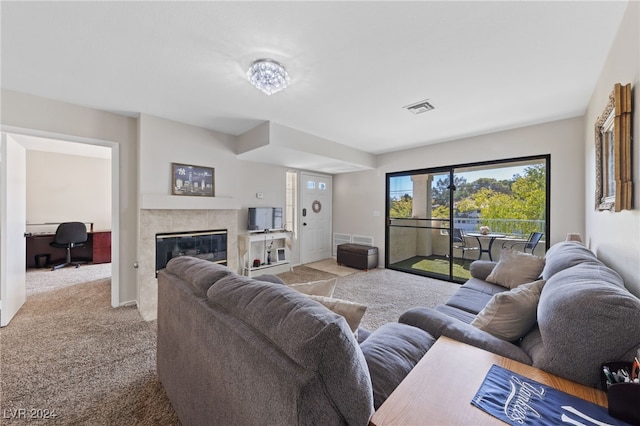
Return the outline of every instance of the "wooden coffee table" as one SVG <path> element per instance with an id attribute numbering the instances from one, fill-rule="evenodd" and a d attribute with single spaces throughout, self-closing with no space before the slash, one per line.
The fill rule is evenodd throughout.
<path id="1" fill-rule="evenodd" d="M 501 421 L 470 403 L 483 381 L 490 367 L 495 364 L 529 378 L 607 408 L 607 397 L 605 392 L 570 381 L 521 363 L 445 337 L 440 337 L 422 359 L 371 418 L 370 424 L 375 426 L 396 425 L 505 425 Z"/>

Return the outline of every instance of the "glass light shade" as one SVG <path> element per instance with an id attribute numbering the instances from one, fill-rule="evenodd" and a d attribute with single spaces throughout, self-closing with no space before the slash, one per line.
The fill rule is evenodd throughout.
<path id="1" fill-rule="evenodd" d="M 247 73 L 247 76 L 251 84 L 266 94 L 269 95 L 276 93 L 286 88 L 289 84 L 290 78 L 286 70 L 281 64 L 269 59 L 260 59 L 262 60 L 255 61 Z"/>

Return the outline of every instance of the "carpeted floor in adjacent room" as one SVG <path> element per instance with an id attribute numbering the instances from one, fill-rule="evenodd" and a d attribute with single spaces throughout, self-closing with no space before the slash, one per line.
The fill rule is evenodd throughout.
<path id="1" fill-rule="evenodd" d="M 156 336 L 156 322 L 144 322 L 135 307 L 112 308 L 110 304 L 110 265 L 87 265 L 77 269 L 68 268 L 53 272 L 46 270 L 30 270 L 27 275 L 27 301 L 9 325 L 0 330 L 0 406 L 2 410 L 1 424 L 31 424 L 36 420 L 11 418 L 12 414 L 40 410 L 34 413 L 56 413 L 46 424 L 103 425 L 180 425 L 155 372 Z M 361 326 L 373 330 L 386 322 L 395 321 L 402 312 L 413 306 L 434 306 L 444 301 L 459 287 L 455 284 L 383 269 L 356 272 L 343 277 L 304 266 L 300 266 L 281 276 L 286 283 L 303 282 L 337 276 L 338 282 L 334 297 L 355 301 L 369 306 Z"/>
<path id="2" fill-rule="evenodd" d="M 0 330 L 0 353 L 2 394 L 0 403 L 3 414 L 2 424 L 30 424 L 35 421 L 29 416 L 52 413 L 56 416 L 46 424 L 107 425 L 178 425 L 179 423 L 159 382 L 155 370 L 155 322 L 144 322 L 135 306 L 115 308 L 110 307 L 110 265 L 91 265 L 78 268 L 67 268 L 53 272 L 49 270 L 34 270 L 27 274 L 27 301 L 8 326 Z"/>

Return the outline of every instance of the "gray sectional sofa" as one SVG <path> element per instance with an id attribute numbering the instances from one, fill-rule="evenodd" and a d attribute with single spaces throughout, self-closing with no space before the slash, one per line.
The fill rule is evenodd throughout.
<path id="1" fill-rule="evenodd" d="M 256 279 L 240 276 L 223 266 L 191 257 L 179 257 L 171 260 L 158 276 L 157 370 L 161 382 L 180 420 L 183 425 L 344 425 L 366 425 L 374 410 L 409 372 L 434 342 L 433 338 L 420 329 L 400 323 L 387 324 L 368 335 L 361 347 L 344 318 L 272 276 L 260 276 Z"/>
<path id="2" fill-rule="evenodd" d="M 370 417 L 418 362 L 439 336 L 445 335 L 590 386 L 598 386 L 600 366 L 604 362 L 632 359 L 640 345 L 640 300 L 626 290 L 619 275 L 604 265 L 585 247 L 576 243 L 560 243 L 550 248 L 540 271 L 531 272 L 528 268 L 505 268 L 506 262 L 474 261 L 471 271 L 473 277 L 444 304 L 435 308 L 414 308 L 404 313 L 397 323 L 386 324 L 371 333 L 360 332 L 357 340 L 344 318 L 272 276 L 261 276 L 255 279 L 240 276 L 225 267 L 207 261 L 186 257 L 173 258 L 158 276 L 158 320 L 157 367 L 160 380 L 183 425 L 278 424 L 367 425 Z M 508 299 L 514 294 L 526 296 L 528 307 L 509 310 L 522 332 L 514 331 L 508 320 L 507 335 L 499 335 L 487 325 L 505 325 L 505 320 L 495 313 L 486 315 L 497 299 Z M 511 289 L 486 281 L 505 280 Z"/>
<path id="3" fill-rule="evenodd" d="M 592 252 L 579 243 L 563 242 L 552 246 L 546 254 L 541 276 L 543 283 L 538 303 L 534 307 L 534 325 L 520 336 L 510 341 L 496 337 L 488 332 L 471 325 L 473 321 L 495 294 L 510 291 L 503 286 L 487 282 L 487 278 L 496 266 L 497 262 L 479 261 L 473 262 L 471 270 L 472 276 L 445 304 L 432 309 L 426 308 L 414 308 L 404 313 L 400 318 L 400 322 L 421 328 L 436 338 L 444 335 L 533 366 L 588 386 L 596 387 L 600 385 L 601 363 L 622 360 L 631 361 L 640 347 L 640 300 L 627 290 L 620 276 L 601 262 Z M 528 315 L 523 311 L 522 316 Z"/>

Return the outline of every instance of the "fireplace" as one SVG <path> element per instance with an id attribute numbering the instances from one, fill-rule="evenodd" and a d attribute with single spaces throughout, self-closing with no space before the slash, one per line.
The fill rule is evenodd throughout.
<path id="1" fill-rule="evenodd" d="M 207 260 L 227 266 L 227 229 L 223 230 L 210 230 L 181 232 L 161 233 L 156 234 L 156 257 L 155 268 L 157 277 L 157 272 L 165 267 L 168 261 L 175 257 L 182 256 L 189 256 Z"/>

